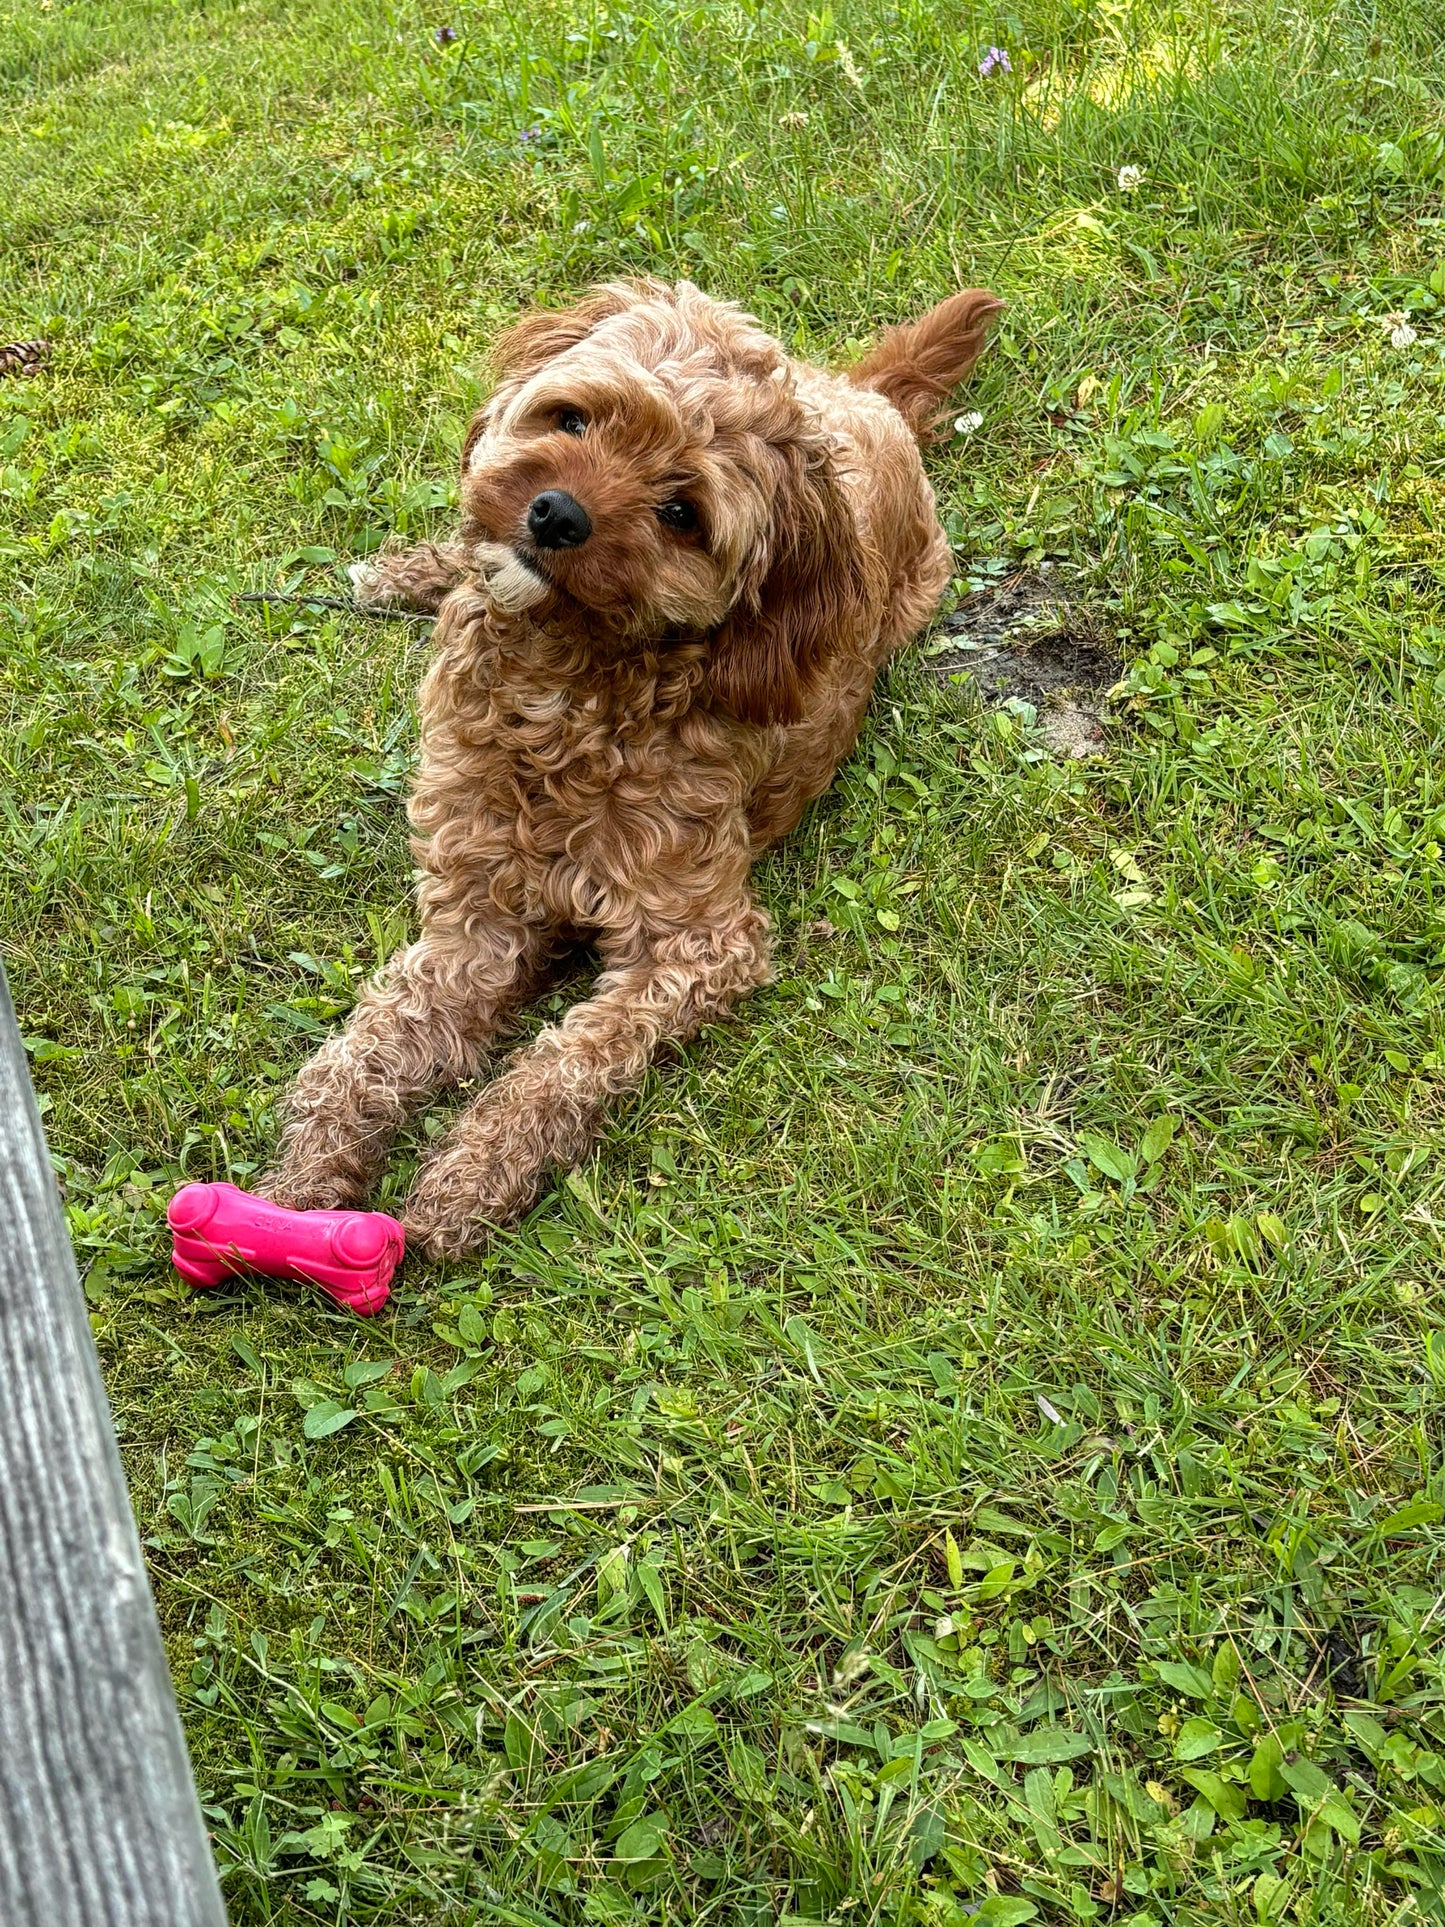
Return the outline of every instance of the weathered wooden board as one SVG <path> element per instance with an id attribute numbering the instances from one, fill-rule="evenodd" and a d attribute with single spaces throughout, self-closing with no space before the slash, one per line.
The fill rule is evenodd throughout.
<path id="1" fill-rule="evenodd" d="M 0 970 L 0 1922 L 6 1927 L 224 1927 L 225 1915 L 189 1764 L 87 1315 L 7 986 Z"/>

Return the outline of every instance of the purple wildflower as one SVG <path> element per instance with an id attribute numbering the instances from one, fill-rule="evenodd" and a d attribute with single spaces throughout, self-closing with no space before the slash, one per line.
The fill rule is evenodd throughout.
<path id="1" fill-rule="evenodd" d="M 540 124 L 534 124 L 521 130 L 518 136 L 519 144 L 525 147 L 535 145 L 541 137 L 543 130 Z"/>
<path id="2" fill-rule="evenodd" d="M 457 28 L 449 25 L 438 26 L 433 35 L 438 46 L 446 46 L 455 42 L 459 37 Z"/>
<path id="3" fill-rule="evenodd" d="M 1011 62 L 1006 51 L 996 46 L 990 46 L 979 65 L 979 73 L 982 78 L 988 78 L 995 70 L 1005 73 L 1012 73 Z"/>

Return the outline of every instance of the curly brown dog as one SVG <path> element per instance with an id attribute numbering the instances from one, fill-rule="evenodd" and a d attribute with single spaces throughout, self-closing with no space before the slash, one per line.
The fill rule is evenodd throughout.
<path id="1" fill-rule="evenodd" d="M 865 360 L 837 376 L 795 361 L 747 315 L 688 284 L 645 282 L 599 287 L 571 310 L 526 316 L 497 349 L 498 387 L 471 427 L 463 453 L 459 539 L 386 558 L 354 572 L 364 601 L 436 611 L 435 658 L 420 690 L 421 762 L 409 810 L 420 868 L 420 940 L 393 956 L 338 1034 L 305 1065 L 289 1095 L 270 1196 L 299 1208 L 358 1204 L 381 1173 L 395 1129 L 421 1103 L 478 1071 L 488 1046 L 566 948 L 588 941 L 603 961 L 594 994 L 520 1050 L 464 1112 L 421 1172 L 403 1214 L 413 1237 L 436 1257 L 459 1257 L 534 1201 L 548 1172 L 585 1156 L 610 1098 L 638 1086 L 657 1050 L 720 1018 L 769 975 L 769 922 L 748 888 L 753 859 L 794 825 L 856 740 L 877 669 L 927 622 L 950 575 L 950 557 L 918 448 L 944 397 L 976 361 L 1001 302 L 983 290 L 958 292 L 917 322 L 890 330 Z"/>

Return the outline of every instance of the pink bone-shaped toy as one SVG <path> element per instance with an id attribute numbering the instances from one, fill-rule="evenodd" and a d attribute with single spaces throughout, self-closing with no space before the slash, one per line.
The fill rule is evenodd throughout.
<path id="1" fill-rule="evenodd" d="M 360 1316 L 373 1316 L 388 1301 L 390 1280 L 404 1253 L 404 1226 L 386 1214 L 343 1209 L 298 1211 L 279 1206 L 224 1182 L 187 1184 L 171 1198 L 166 1215 L 173 1234 L 173 1261 L 177 1270 L 196 1288 L 210 1288 L 247 1271 L 316 1285 Z"/>

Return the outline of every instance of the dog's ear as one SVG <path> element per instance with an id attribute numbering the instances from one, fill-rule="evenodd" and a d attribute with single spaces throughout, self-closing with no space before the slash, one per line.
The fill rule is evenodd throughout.
<path id="1" fill-rule="evenodd" d="M 475 444 L 479 440 L 499 402 L 560 353 L 584 340 L 601 322 L 634 307 L 651 292 L 645 284 L 619 281 L 596 286 L 571 307 L 563 310 L 535 309 L 524 315 L 495 342 L 490 359 L 496 385 L 493 394 L 473 418 L 463 446 L 462 465 L 465 471 Z"/>
<path id="2" fill-rule="evenodd" d="M 810 436 L 774 449 L 784 465 L 766 547 L 739 606 L 716 633 L 708 671 L 713 701 L 741 721 L 759 725 L 796 724 L 805 717 L 810 683 L 818 667 L 857 630 L 868 603 L 867 565 L 855 519 L 821 438 Z"/>
<path id="3" fill-rule="evenodd" d="M 525 380 L 560 353 L 584 340 L 600 323 L 637 305 L 645 290 L 623 281 L 596 286 L 571 307 L 563 310 L 535 309 L 521 317 L 496 343 L 491 360 L 500 383 Z"/>

